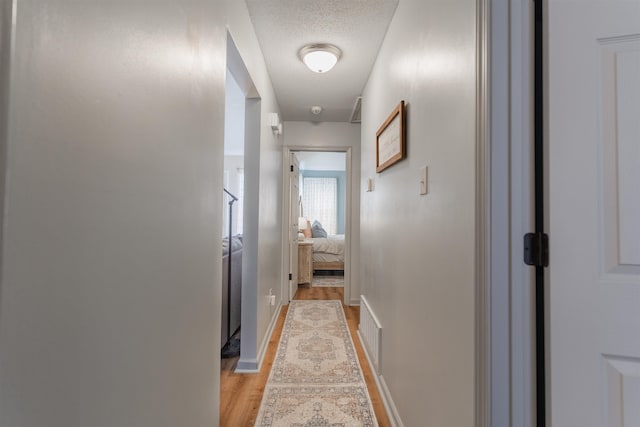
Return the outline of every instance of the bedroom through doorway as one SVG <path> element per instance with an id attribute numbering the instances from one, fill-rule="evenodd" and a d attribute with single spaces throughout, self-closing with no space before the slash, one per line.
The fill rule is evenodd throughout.
<path id="1" fill-rule="evenodd" d="M 345 301 L 349 287 L 349 259 L 348 252 L 350 199 L 348 195 L 350 186 L 350 169 L 347 161 L 350 153 L 343 151 L 291 150 L 290 155 L 289 227 L 290 231 L 289 262 L 293 278 L 290 284 L 290 299 L 294 298 L 297 290 L 303 288 L 328 287 L 345 289 Z"/>

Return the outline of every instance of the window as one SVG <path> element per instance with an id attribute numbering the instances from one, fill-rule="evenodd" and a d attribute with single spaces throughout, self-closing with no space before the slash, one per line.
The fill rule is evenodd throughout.
<path id="1" fill-rule="evenodd" d="M 222 229 L 222 237 L 228 237 L 229 229 L 229 207 L 228 205 L 229 197 L 226 193 L 222 193 L 222 204 L 223 208 L 222 210 L 223 214 Z M 226 169 L 223 174 L 223 188 L 228 189 L 229 187 L 229 173 Z"/>
<path id="2" fill-rule="evenodd" d="M 236 230 L 237 230 L 236 234 L 243 234 L 243 216 L 244 194 L 244 169 L 239 167 L 237 171 L 238 187 L 238 191 L 237 198 L 238 196 L 237 207 L 237 211 Z"/>
<path id="3" fill-rule="evenodd" d="M 303 204 L 305 217 L 312 222 L 316 220 L 320 222 L 328 234 L 337 234 L 337 178 L 309 177 L 303 177 Z"/>

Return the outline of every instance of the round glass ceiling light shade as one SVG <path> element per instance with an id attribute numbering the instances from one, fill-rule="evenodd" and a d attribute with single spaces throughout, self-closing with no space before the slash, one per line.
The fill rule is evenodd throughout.
<path id="1" fill-rule="evenodd" d="M 340 49 L 333 45 L 327 44 L 314 44 L 303 47 L 299 52 L 299 57 L 311 71 L 318 73 L 324 73 L 332 69 L 340 58 L 341 54 Z"/>

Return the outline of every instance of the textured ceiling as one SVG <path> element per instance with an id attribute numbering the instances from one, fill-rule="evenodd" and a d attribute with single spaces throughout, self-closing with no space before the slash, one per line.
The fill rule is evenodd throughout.
<path id="1" fill-rule="evenodd" d="M 249 11 L 285 121 L 331 121 L 348 122 L 357 96 L 361 94 L 399 0 L 246 0 Z M 312 43 L 331 43 L 342 49 L 342 57 L 336 66 L 325 74 L 316 74 L 307 69 L 297 56 L 299 48 Z M 315 105 L 323 106 L 323 113 L 314 116 L 309 109 Z"/>

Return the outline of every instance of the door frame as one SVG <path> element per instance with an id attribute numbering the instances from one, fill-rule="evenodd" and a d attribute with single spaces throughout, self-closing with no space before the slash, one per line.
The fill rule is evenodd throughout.
<path id="1" fill-rule="evenodd" d="M 289 170 L 288 175 L 289 189 L 288 198 L 289 202 L 288 207 L 289 207 L 288 226 L 289 232 L 288 236 L 289 242 L 287 246 L 289 250 L 288 258 L 289 264 L 289 272 L 292 273 L 292 277 L 287 288 L 287 302 L 289 302 L 295 297 L 294 282 L 297 282 L 297 277 L 299 276 L 298 265 L 290 266 L 294 258 L 298 264 L 298 254 L 291 254 L 292 242 L 294 236 L 291 235 L 292 230 L 292 226 L 296 221 L 299 216 L 293 218 L 292 214 L 294 199 L 291 194 L 291 185 L 294 180 L 292 174 L 294 170 Z M 298 171 L 298 181 L 300 177 L 299 160 L 295 156 L 295 152 L 290 152 L 287 162 L 290 166 L 294 158 L 296 159 Z M 295 237 L 296 243 L 295 246 L 298 252 L 298 242 L 299 224 Z M 300 196 L 300 187 L 298 183 L 298 201 Z M 297 283 L 295 287 L 297 291 Z M 283 301 L 284 299 L 284 293 L 283 295 Z"/>
<path id="2" fill-rule="evenodd" d="M 535 425 L 535 383 L 534 278 L 533 269 L 523 263 L 523 236 L 534 229 L 533 194 L 533 2 L 526 0 L 477 0 L 478 55 L 477 132 L 477 165 L 476 308 L 476 426 L 481 427 L 497 425 L 530 427 Z"/>
<path id="3" fill-rule="evenodd" d="M 352 171 L 352 147 L 314 146 L 283 146 L 283 194 L 289 194 L 290 190 L 289 180 L 290 166 L 289 160 L 291 152 L 336 152 L 345 153 L 346 196 L 345 219 L 345 228 L 344 295 L 343 305 L 350 305 L 351 299 L 352 255 L 352 186 L 353 182 Z M 288 296 L 289 283 L 288 276 L 290 271 L 289 264 L 289 254 L 288 231 L 287 237 L 283 237 L 283 241 L 287 242 L 283 246 L 283 267 L 282 274 L 283 280 L 282 289 L 287 291 Z M 291 226 L 289 216 L 290 205 L 289 198 L 287 197 L 283 199 L 283 230 L 287 229 Z"/>

